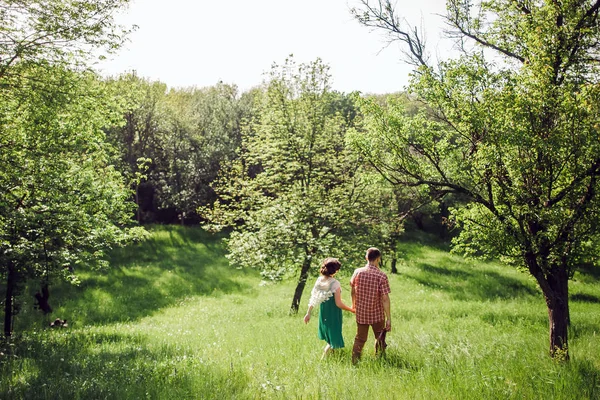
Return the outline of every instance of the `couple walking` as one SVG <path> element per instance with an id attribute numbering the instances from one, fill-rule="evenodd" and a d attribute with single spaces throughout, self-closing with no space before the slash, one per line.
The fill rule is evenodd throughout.
<path id="1" fill-rule="evenodd" d="M 324 350 L 324 356 L 334 349 L 344 347 L 344 341 L 342 335 L 342 309 L 356 314 L 357 331 L 352 352 L 352 362 L 356 363 L 360 358 L 364 346 L 368 337 L 369 327 L 372 328 L 376 340 L 375 347 L 377 353 L 385 349 L 384 332 L 391 331 L 391 320 L 389 295 L 390 291 L 387 275 L 379 269 L 381 254 L 377 248 L 368 248 L 366 255 L 367 265 L 355 270 L 350 281 L 352 302 L 352 307 L 347 306 L 341 299 L 341 284 L 333 277 L 341 267 L 341 263 L 336 258 L 328 258 L 323 261 L 320 271 L 321 275 L 317 280 L 311 294 L 308 310 L 304 318 L 305 323 L 309 322 L 313 308 L 320 306 L 318 337 L 327 343 Z"/>

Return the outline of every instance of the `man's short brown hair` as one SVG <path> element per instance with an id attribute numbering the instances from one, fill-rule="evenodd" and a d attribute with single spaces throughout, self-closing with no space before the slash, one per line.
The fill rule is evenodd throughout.
<path id="1" fill-rule="evenodd" d="M 376 260 L 377 258 L 381 257 L 381 253 L 380 250 L 374 247 L 372 247 L 368 249 L 366 255 L 368 261 L 372 262 Z"/>

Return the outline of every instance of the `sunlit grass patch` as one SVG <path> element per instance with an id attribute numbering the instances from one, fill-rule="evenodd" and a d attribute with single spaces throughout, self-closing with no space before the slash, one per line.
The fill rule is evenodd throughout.
<path id="1" fill-rule="evenodd" d="M 51 298 L 57 315 L 72 321 L 67 329 L 48 329 L 37 312 L 27 311 L 20 323 L 21 335 L 13 341 L 11 355 L 0 357 L 0 398 L 86 399 L 91 398 L 137 399 L 224 399 L 302 398 L 355 399 L 375 396 L 392 399 L 521 399 L 526 398 L 587 399 L 600 398 L 600 314 L 596 302 L 575 295 L 600 296 L 600 288 L 579 278 L 572 293 L 570 342 L 571 362 L 565 365 L 553 362 L 548 356 L 547 317 L 544 301 L 529 276 L 497 264 L 468 261 L 435 246 L 409 243 L 400 247 L 404 251 L 398 275 L 390 275 L 393 324 L 385 357 L 375 357 L 371 336 L 359 364 L 353 367 L 349 358 L 356 327 L 351 314 L 344 313 L 343 334 L 347 347 L 321 362 L 323 343 L 317 337 L 317 318 L 305 325 L 302 319 L 311 285 L 306 287 L 299 316 L 288 315 L 295 281 L 263 286 L 258 272 L 229 268 L 220 240 L 197 229 L 177 227 L 153 227 L 152 241 L 115 252 L 111 270 L 102 275 L 85 272 L 80 287 L 51 287 Z M 349 274 L 354 266 L 346 266 L 348 274 L 341 276 L 344 300 L 350 301 Z"/>

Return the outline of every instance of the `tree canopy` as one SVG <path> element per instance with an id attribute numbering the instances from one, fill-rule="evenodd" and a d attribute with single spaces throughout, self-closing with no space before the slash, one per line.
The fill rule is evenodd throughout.
<path id="1" fill-rule="evenodd" d="M 138 165 L 141 160 L 147 169 L 144 173 L 144 179 L 140 182 L 133 180 L 138 207 L 138 221 L 143 222 L 198 222 L 197 208 L 214 200 L 214 193 L 210 186 L 223 165 L 227 164 L 236 157 L 236 151 L 240 143 L 240 123 L 249 110 L 245 100 L 247 95 L 239 96 L 237 86 L 221 83 L 205 88 L 167 88 L 166 84 L 137 77 L 134 72 L 109 80 L 117 98 L 125 104 L 126 110 L 124 114 L 125 124 L 113 126 L 108 130 L 109 141 L 119 149 L 121 154 L 120 169 L 131 178 L 140 173 Z"/>
<path id="2" fill-rule="evenodd" d="M 5 0 L 0 5 L 0 77 L 15 75 L 14 67 L 18 64 L 49 64 L 66 63 L 72 66 L 86 67 L 91 57 L 102 55 L 101 51 L 112 51 L 118 49 L 124 42 L 128 30 L 114 22 L 114 14 L 128 4 L 128 0 L 73 1 L 69 0 L 60 1 L 50 0 Z"/>

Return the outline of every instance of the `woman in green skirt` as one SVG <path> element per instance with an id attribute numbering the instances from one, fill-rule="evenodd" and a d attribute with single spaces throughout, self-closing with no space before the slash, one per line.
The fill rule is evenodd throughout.
<path id="1" fill-rule="evenodd" d="M 341 298 L 341 285 L 334 277 L 341 267 L 339 260 L 335 258 L 327 258 L 323 261 L 320 272 L 321 274 L 317 280 L 312 290 L 308 310 L 304 318 L 305 323 L 310 322 L 311 312 L 314 307 L 319 306 L 319 323 L 318 336 L 320 340 L 325 340 L 327 344 L 324 349 L 323 357 L 334 349 L 345 347 L 342 332 L 342 310 L 346 310 L 354 313 L 354 309 L 344 304 Z"/>

